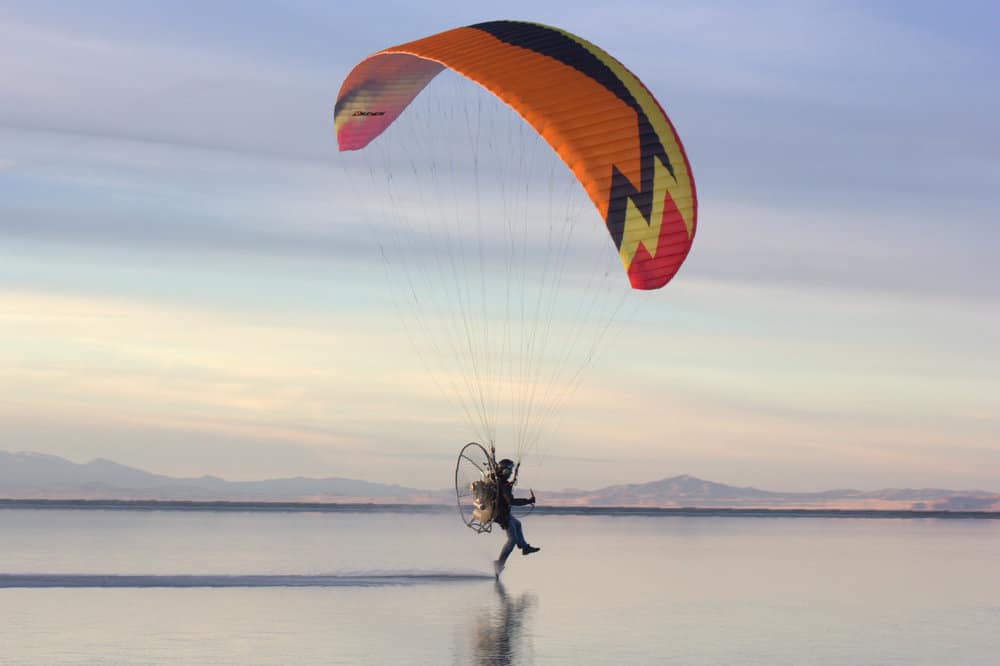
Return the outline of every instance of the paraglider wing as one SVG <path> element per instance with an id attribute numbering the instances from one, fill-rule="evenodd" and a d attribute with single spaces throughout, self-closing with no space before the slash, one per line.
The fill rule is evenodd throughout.
<path id="1" fill-rule="evenodd" d="M 633 289 L 658 289 L 675 275 L 690 250 L 696 229 L 697 201 L 693 178 L 682 144 L 662 108 L 636 76 L 599 47 L 558 28 L 524 22 L 494 21 L 451 30 L 377 52 L 357 65 L 342 84 L 335 109 L 335 126 L 340 150 L 361 150 L 381 134 L 443 68 L 448 68 L 481 85 L 513 109 L 542 136 L 578 179 L 607 226 Z"/>

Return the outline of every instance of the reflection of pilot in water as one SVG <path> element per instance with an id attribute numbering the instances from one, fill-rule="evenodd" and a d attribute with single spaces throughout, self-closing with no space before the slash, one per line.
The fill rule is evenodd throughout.
<path id="1" fill-rule="evenodd" d="M 513 597 L 507 594 L 502 583 L 498 581 L 494 585 L 497 593 L 496 604 L 484 609 L 477 623 L 473 647 L 474 651 L 474 663 L 480 666 L 505 666 L 525 661 L 518 656 L 523 650 L 523 626 L 535 601 L 534 596 L 526 593 Z"/>

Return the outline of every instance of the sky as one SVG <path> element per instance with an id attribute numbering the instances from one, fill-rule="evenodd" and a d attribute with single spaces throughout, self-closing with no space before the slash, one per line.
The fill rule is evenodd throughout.
<path id="1" fill-rule="evenodd" d="M 1000 13 L 995 3 L 865 2 L 507 2 L 502 12 L 459 2 L 54 2 L 0 3 L 0 345 L 0 449 L 45 452 L 83 462 L 99 456 L 164 474 L 249 479 L 283 476 L 341 476 L 434 489 L 449 485 L 456 451 L 475 434 L 411 352 L 376 245 L 352 224 L 358 205 L 336 147 L 331 114 L 340 83 L 358 59 L 387 46 L 486 19 L 513 18 L 560 26 L 601 46 L 639 76 L 664 106 L 685 144 L 699 192 L 698 236 L 684 268 L 666 288 L 627 312 L 521 473 L 536 488 L 588 488 L 688 474 L 726 483 L 780 490 L 933 486 L 1000 491 L 1000 127 L 1000 49 L 994 36 Z"/>

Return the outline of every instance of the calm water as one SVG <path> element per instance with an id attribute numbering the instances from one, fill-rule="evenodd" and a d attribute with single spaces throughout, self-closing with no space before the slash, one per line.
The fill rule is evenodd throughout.
<path id="1" fill-rule="evenodd" d="M 528 558 L 513 554 L 500 586 L 488 575 L 502 536 L 471 534 L 451 514 L 247 513 L 0 509 L 0 664 L 390 664 L 950 664 L 996 666 L 1000 659 L 1000 520 L 561 516 L 533 514 L 524 520 L 528 540 L 544 549 Z"/>

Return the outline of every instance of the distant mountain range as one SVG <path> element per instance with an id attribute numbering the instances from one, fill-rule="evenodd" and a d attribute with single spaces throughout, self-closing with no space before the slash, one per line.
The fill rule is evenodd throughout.
<path id="1" fill-rule="evenodd" d="M 944 511 L 1000 511 L 1000 493 L 977 490 L 961 491 L 934 488 L 912 489 L 885 489 L 873 491 L 838 489 L 810 493 L 765 491 L 750 487 L 736 487 L 704 480 L 688 475 L 682 475 L 651 482 L 612 486 L 593 491 L 563 491 L 545 493 L 545 503 L 552 505 L 653 507 L 808 509 Z"/>
<path id="2" fill-rule="evenodd" d="M 83 465 L 50 455 L 23 452 L 12 453 L 0 451 L 0 498 L 21 499 L 219 500 L 238 501 L 360 502 L 426 504 L 451 504 L 454 500 L 453 489 L 431 491 L 343 478 L 289 478 L 254 481 L 229 481 L 216 477 L 179 478 L 155 474 L 99 458 Z M 809 493 L 770 492 L 748 487 L 735 487 L 683 475 L 645 483 L 610 486 L 596 490 L 537 491 L 540 501 L 549 506 L 741 508 L 1000 511 L 1000 493 L 976 490 L 958 491 L 943 489 L 888 489 L 868 492 L 846 489 Z"/>
<path id="3" fill-rule="evenodd" d="M 26 452 L 11 453 L 0 451 L 0 497 L 24 499 L 135 499 L 295 501 L 412 501 L 428 492 L 395 485 L 389 485 L 335 477 L 318 479 L 301 477 L 255 481 L 229 481 L 213 476 L 181 478 L 155 474 L 99 458 L 84 464 L 78 464 L 56 456 Z"/>

